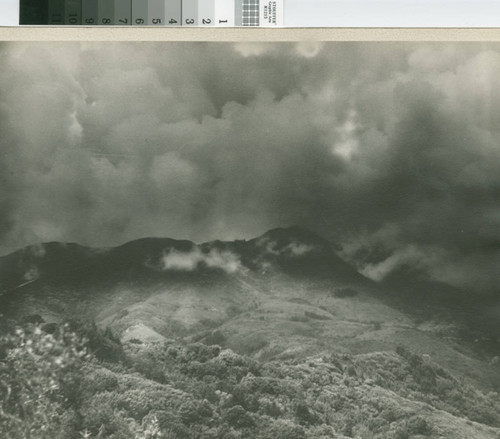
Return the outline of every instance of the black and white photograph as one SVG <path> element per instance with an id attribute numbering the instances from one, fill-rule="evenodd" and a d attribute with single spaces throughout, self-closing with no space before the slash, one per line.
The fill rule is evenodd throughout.
<path id="1" fill-rule="evenodd" d="M 9 439 L 499 439 L 500 432 L 500 42 L 245 42 L 50 42 L 0 42 L 0 438 Z"/>

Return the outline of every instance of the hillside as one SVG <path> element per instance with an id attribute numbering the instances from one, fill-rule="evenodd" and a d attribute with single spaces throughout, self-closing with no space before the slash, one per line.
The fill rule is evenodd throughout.
<path id="1" fill-rule="evenodd" d="M 50 243 L 25 248 L 0 259 L 0 303 L 4 331 L 21 324 L 39 323 L 44 331 L 57 334 L 64 321 L 78 322 L 72 327 L 90 340 L 89 348 L 101 362 L 89 361 L 82 366 L 93 382 L 83 380 L 83 398 L 77 405 L 80 432 L 87 428 L 95 436 L 103 424 L 109 437 L 128 437 L 119 432 L 128 415 L 139 427 L 155 418 L 166 437 L 298 437 L 323 437 L 402 438 L 406 437 L 499 438 L 500 404 L 497 392 L 500 387 L 499 354 L 491 344 L 489 350 L 479 349 L 475 341 L 463 336 L 472 320 L 463 319 L 455 306 L 449 305 L 447 318 L 443 318 L 444 301 L 422 303 L 415 299 L 416 283 L 375 283 L 364 277 L 337 255 L 337 246 L 306 230 L 293 227 L 272 230 L 257 238 L 246 241 L 197 243 L 163 238 L 140 239 L 115 248 L 94 249 L 72 244 Z M 136 412 L 133 407 L 156 392 L 165 395 Z M 89 404 L 101 406 L 102 417 Z"/>

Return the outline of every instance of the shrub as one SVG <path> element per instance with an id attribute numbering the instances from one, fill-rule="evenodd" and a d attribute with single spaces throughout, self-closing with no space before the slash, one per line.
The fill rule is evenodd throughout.
<path id="1" fill-rule="evenodd" d="M 139 339 L 135 338 L 133 338 L 129 340 L 129 343 L 142 345 L 143 343 L 143 341 Z"/>
<path id="2" fill-rule="evenodd" d="M 305 311 L 304 313 L 305 317 L 318 320 L 331 320 L 331 317 L 326 315 L 318 314 L 314 312 L 309 311 Z"/>
<path id="3" fill-rule="evenodd" d="M 296 322 L 308 322 L 309 320 L 309 318 L 304 315 L 292 315 L 290 318 L 291 321 Z"/>
<path id="4" fill-rule="evenodd" d="M 45 323 L 44 319 L 38 314 L 34 314 L 32 315 L 24 316 L 22 320 L 24 324 L 28 324 L 41 325 Z"/>
<path id="5" fill-rule="evenodd" d="M 67 322 L 67 324 L 72 331 L 87 339 L 87 348 L 94 356 L 100 360 L 111 362 L 118 362 L 124 360 L 125 356 L 120 339 L 113 334 L 109 327 L 103 330 L 97 326 L 95 322 L 89 321 L 72 320 Z"/>
<path id="6" fill-rule="evenodd" d="M 407 424 L 409 432 L 413 435 L 426 435 L 430 433 L 431 429 L 429 425 L 425 419 L 421 416 L 414 416 L 407 421 Z"/>
<path id="7" fill-rule="evenodd" d="M 227 411 L 223 417 L 223 420 L 233 427 L 238 428 L 246 428 L 254 426 L 254 421 L 250 414 L 245 411 L 244 408 L 239 405 L 235 405 L 227 410 Z"/>
<path id="8" fill-rule="evenodd" d="M 147 416 L 144 418 L 140 429 L 136 432 L 135 439 L 160 439 L 162 436 L 158 419 L 155 415 L 151 416 Z"/>
<path id="9" fill-rule="evenodd" d="M 341 298 L 353 297 L 357 295 L 358 295 L 358 291 L 352 288 L 338 288 L 333 291 L 332 294 L 334 297 Z"/>
<path id="10" fill-rule="evenodd" d="M 72 411 L 68 404 L 76 403 L 77 390 L 81 379 L 81 361 L 86 355 L 82 340 L 64 326 L 54 335 L 44 333 L 38 326 L 28 326 L 0 339 L 3 356 L 0 366 L 0 431 L 5 432 L 4 438 L 15 439 L 34 437 L 38 439 L 52 439 L 57 438 L 66 439 L 70 435 Z"/>
<path id="11" fill-rule="evenodd" d="M 273 418 L 279 418 L 283 412 L 282 408 L 278 403 L 271 399 L 267 397 L 263 397 L 258 400 L 259 408 L 259 412 Z"/>
<path id="12" fill-rule="evenodd" d="M 115 374 L 108 370 L 107 369 L 87 366 L 83 368 L 84 376 L 82 380 L 81 391 L 85 392 L 89 395 L 92 395 L 96 393 L 115 390 L 118 386 L 118 380 Z"/>
<path id="13" fill-rule="evenodd" d="M 220 330 L 216 330 L 204 338 L 203 342 L 208 345 L 222 345 L 226 341 L 226 337 L 223 332 L 220 331 Z"/>
<path id="14" fill-rule="evenodd" d="M 46 323 L 41 326 L 42 330 L 47 333 L 52 334 L 56 333 L 56 332 L 58 329 L 59 325 L 57 323 L 51 322 L 53 323 Z"/>
<path id="15" fill-rule="evenodd" d="M 266 431 L 262 433 L 259 439 L 305 439 L 306 437 L 305 431 L 303 427 L 295 424 L 289 420 L 278 420 L 273 423 Z"/>
<path id="16" fill-rule="evenodd" d="M 179 415 L 184 423 L 184 424 L 189 425 L 198 422 L 201 418 L 197 405 L 194 401 L 189 400 L 185 402 L 180 406 L 179 411 Z"/>
<path id="17" fill-rule="evenodd" d="M 316 416 L 310 411 L 308 406 L 305 401 L 298 401 L 295 406 L 295 414 L 296 418 L 301 425 L 305 425 L 314 424 L 317 420 Z"/>

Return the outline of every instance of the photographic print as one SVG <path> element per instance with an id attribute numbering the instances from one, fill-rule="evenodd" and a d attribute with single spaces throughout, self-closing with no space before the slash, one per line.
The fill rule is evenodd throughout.
<path id="1" fill-rule="evenodd" d="M 494 439 L 500 437 L 500 82 L 500 47 L 499 43 L 397 42 L 5 42 L 0 44 L 0 437 L 7 439 L 192 439 L 423 439 Z"/>

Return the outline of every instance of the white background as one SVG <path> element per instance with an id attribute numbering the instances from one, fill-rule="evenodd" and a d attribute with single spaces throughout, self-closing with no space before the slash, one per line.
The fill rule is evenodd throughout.
<path id="1" fill-rule="evenodd" d="M 500 0 L 285 0 L 285 25 L 290 27 L 303 26 L 344 27 L 500 27 Z"/>
<path id="2" fill-rule="evenodd" d="M 19 21 L 19 0 L 0 0 L 0 25 L 6 26 L 9 25 L 18 25 Z"/>

